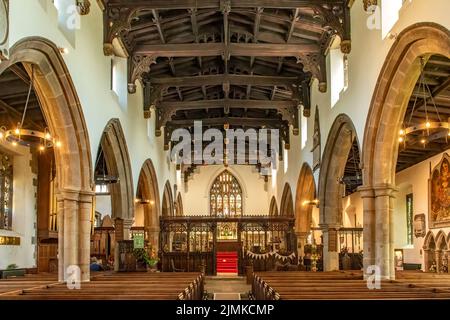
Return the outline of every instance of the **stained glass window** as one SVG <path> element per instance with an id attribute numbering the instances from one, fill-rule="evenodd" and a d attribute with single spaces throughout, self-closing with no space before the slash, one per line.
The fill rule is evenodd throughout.
<path id="1" fill-rule="evenodd" d="M 12 157 L 6 154 L 0 153 L 0 212 L 0 229 L 5 229 L 10 230 L 12 226 L 12 208 L 13 186 L 13 166 Z"/>
<path id="2" fill-rule="evenodd" d="M 210 193 L 210 211 L 211 215 L 216 216 L 234 216 L 242 214 L 242 190 L 237 180 L 229 171 L 226 170 L 218 176 L 215 180 L 211 188 Z"/>

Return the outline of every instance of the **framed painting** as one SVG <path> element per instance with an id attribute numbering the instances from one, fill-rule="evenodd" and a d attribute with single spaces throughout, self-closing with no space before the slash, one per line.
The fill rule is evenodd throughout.
<path id="1" fill-rule="evenodd" d="M 403 256 L 403 249 L 395 249 L 394 251 L 394 255 L 395 269 L 398 270 L 402 270 L 404 269 L 403 264 L 404 259 Z"/>
<path id="2" fill-rule="evenodd" d="M 425 237 L 426 231 L 426 223 L 425 214 L 421 213 L 423 214 L 416 214 L 414 217 L 414 234 L 416 238 Z"/>
<path id="3" fill-rule="evenodd" d="M 445 152 L 441 160 L 432 170 L 429 180 L 429 212 L 428 216 L 429 224 L 429 228 L 435 228 L 450 227 L 450 156 Z"/>

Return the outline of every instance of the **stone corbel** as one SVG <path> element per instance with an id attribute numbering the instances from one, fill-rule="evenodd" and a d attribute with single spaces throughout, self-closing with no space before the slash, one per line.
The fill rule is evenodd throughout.
<path id="1" fill-rule="evenodd" d="M 142 83 L 144 73 L 148 73 L 152 64 L 156 64 L 156 57 L 152 55 L 133 55 L 129 60 L 129 71 L 128 92 L 132 94 L 136 92 L 136 81 L 140 81 Z"/>
<path id="2" fill-rule="evenodd" d="M 319 91 L 323 93 L 327 92 L 326 68 L 326 63 L 325 56 L 321 53 L 302 53 L 297 56 L 297 63 L 302 63 L 304 72 L 311 72 L 312 76 L 318 79 L 319 83 Z"/>
<path id="3" fill-rule="evenodd" d="M 89 0 L 77 0 L 76 2 L 77 10 L 80 15 L 88 15 L 90 12 L 90 7 L 91 5 Z"/>
<path id="4" fill-rule="evenodd" d="M 371 6 L 377 6 L 378 4 L 378 0 L 363 0 L 364 8 L 365 11 L 368 11 L 369 10 Z"/>
<path id="5" fill-rule="evenodd" d="M 161 130 L 172 117 L 176 113 L 176 109 L 171 107 L 166 107 L 162 108 L 160 107 L 156 107 L 156 117 L 155 134 L 157 137 L 161 136 L 162 131 Z"/>
<path id="6" fill-rule="evenodd" d="M 296 107 L 289 107 L 280 109 L 279 112 L 282 116 L 282 119 L 288 122 L 289 125 L 293 125 L 294 129 L 294 135 L 298 135 L 299 133 L 299 123 L 298 110 L 298 106 L 294 106 Z"/>
<path id="7" fill-rule="evenodd" d="M 321 49 L 325 52 L 329 45 L 334 35 L 338 35 L 341 39 L 341 51 L 345 54 L 349 54 L 351 50 L 350 25 L 350 8 L 344 3 L 337 12 L 333 9 L 325 8 L 321 6 L 315 6 L 314 9 L 316 14 L 323 17 L 323 22 L 322 26 L 328 31 L 326 36 L 323 40 L 322 44 L 323 48 Z"/>
<path id="8" fill-rule="evenodd" d="M 164 88 L 160 85 L 152 85 L 151 83 L 147 83 L 145 88 L 144 91 L 144 118 L 148 120 L 151 116 L 151 110 L 152 108 L 156 108 L 158 103 L 161 98 L 162 88 Z"/>

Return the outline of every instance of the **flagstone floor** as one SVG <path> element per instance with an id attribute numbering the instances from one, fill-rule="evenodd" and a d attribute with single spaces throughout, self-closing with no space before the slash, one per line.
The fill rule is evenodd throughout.
<path id="1" fill-rule="evenodd" d="M 233 300 L 248 299 L 248 294 L 251 289 L 251 285 L 247 285 L 245 277 L 233 276 L 207 276 L 205 279 L 205 289 L 208 294 L 208 299 L 225 300 Z"/>

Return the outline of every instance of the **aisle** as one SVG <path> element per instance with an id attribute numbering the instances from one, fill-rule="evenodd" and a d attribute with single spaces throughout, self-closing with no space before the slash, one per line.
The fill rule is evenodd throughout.
<path id="1" fill-rule="evenodd" d="M 237 276 L 207 276 L 205 279 L 205 289 L 208 293 L 208 298 L 216 300 L 244 300 L 248 299 L 248 294 L 251 289 L 251 286 L 246 284 L 246 278 Z"/>

